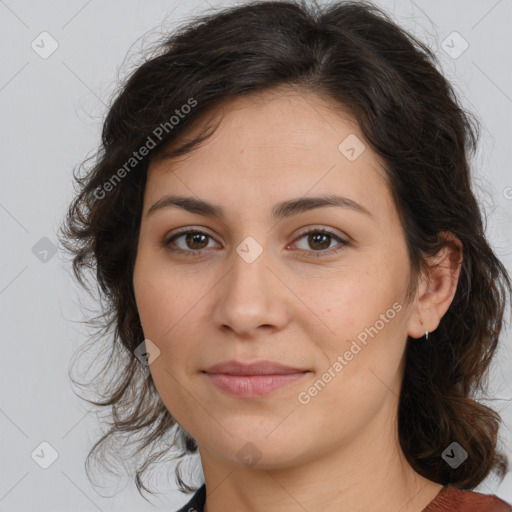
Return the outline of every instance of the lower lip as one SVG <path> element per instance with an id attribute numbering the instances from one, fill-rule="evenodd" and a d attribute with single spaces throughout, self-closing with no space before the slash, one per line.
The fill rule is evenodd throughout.
<path id="1" fill-rule="evenodd" d="M 300 372 L 299 373 L 272 375 L 250 375 L 244 376 L 240 375 L 218 374 L 206 374 L 213 384 L 223 391 L 236 396 L 246 398 L 263 396 L 271 393 L 276 390 L 289 385 L 297 381 L 309 372 Z"/>

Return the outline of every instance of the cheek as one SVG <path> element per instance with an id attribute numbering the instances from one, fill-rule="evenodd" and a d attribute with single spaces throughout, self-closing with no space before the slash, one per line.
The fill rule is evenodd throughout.
<path id="1" fill-rule="evenodd" d="M 383 408 L 392 411 L 392 405 L 399 393 L 401 379 L 400 366 L 404 345 L 401 336 L 399 315 L 393 307 L 381 309 L 385 316 L 388 310 L 387 324 L 378 317 L 364 310 L 361 314 L 349 313 L 355 309 L 353 303 L 348 313 L 338 317 L 338 322 L 335 327 L 338 336 L 328 339 L 324 336 L 320 341 L 322 350 L 326 356 L 327 363 L 319 369 L 310 387 L 303 389 L 302 403 L 309 401 L 303 408 L 310 411 L 315 420 L 315 426 L 329 436 L 334 430 L 333 425 L 338 429 L 329 442 L 336 442 L 340 435 L 345 438 L 355 435 L 363 430 Z M 373 306 L 367 303 L 368 309 Z M 377 307 L 376 312 L 382 311 Z"/>
<path id="2" fill-rule="evenodd" d="M 307 298 L 315 315 L 311 312 L 303 321 L 303 328 L 324 353 L 324 367 L 319 368 L 321 380 L 329 383 L 324 398 L 331 407 L 343 402 L 349 410 L 357 405 L 389 391 L 385 385 L 393 387 L 397 381 L 400 362 L 405 345 L 404 323 L 405 307 L 402 300 L 406 283 L 402 275 L 394 270 L 379 274 L 375 269 L 384 268 L 374 263 L 346 268 L 325 286 L 318 286 L 314 295 L 310 290 Z"/>
<path id="3" fill-rule="evenodd" d="M 173 267 L 143 251 L 138 255 L 134 270 L 134 289 L 137 306 L 146 335 L 153 335 L 155 339 L 166 338 L 166 333 L 184 317 L 189 314 L 194 304 L 194 299 L 202 293 L 206 293 L 207 289 L 202 290 L 201 279 L 185 278 L 184 273 L 177 266 Z"/>
<path id="4" fill-rule="evenodd" d="M 188 277 L 186 286 L 182 272 L 163 263 L 142 250 L 138 255 L 134 270 L 134 289 L 137 307 L 143 325 L 145 338 L 151 340 L 159 349 L 159 355 L 151 364 L 149 368 L 158 392 L 166 406 L 179 421 L 181 415 L 180 411 L 191 405 L 185 389 L 188 369 L 193 366 L 198 349 L 186 341 L 194 338 L 192 330 L 196 324 L 198 310 L 194 310 L 202 294 L 207 293 L 207 286 L 203 291 L 199 280 Z"/>
<path id="5" fill-rule="evenodd" d="M 323 276 L 312 277 L 296 288 L 297 294 L 309 308 L 308 318 L 315 321 L 309 324 L 316 327 L 318 336 L 318 329 L 323 329 L 324 338 L 332 338 L 337 343 L 352 339 L 379 320 L 381 313 L 386 316 L 385 321 L 396 316 L 396 311 L 392 311 L 387 316 L 386 313 L 396 301 L 401 299 L 403 293 L 401 280 L 389 272 L 382 272 L 382 267 L 377 266 L 374 258 L 366 260 L 362 257 L 359 262 Z M 397 323 L 392 321 L 385 323 L 386 331 L 390 330 L 391 323 Z M 382 326 L 380 321 L 379 326 L 381 331 Z"/>

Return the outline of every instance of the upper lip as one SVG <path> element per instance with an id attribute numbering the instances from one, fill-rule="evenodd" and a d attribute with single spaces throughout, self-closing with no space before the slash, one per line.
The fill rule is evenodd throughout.
<path id="1" fill-rule="evenodd" d="M 217 374 L 244 375 L 263 375 L 301 373 L 307 371 L 307 370 L 297 368 L 266 360 L 263 360 L 250 363 L 245 363 L 234 360 L 221 362 L 205 370 L 206 373 Z"/>

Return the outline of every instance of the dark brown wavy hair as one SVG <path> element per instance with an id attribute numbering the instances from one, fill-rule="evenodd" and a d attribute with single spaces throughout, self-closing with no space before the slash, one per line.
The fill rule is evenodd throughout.
<path id="1" fill-rule="evenodd" d="M 100 313 L 89 319 L 92 346 L 107 353 L 102 370 L 86 386 L 94 385 L 102 400 L 85 400 L 108 411 L 109 430 L 96 442 L 86 459 L 87 476 L 91 457 L 106 450 L 135 475 L 136 488 L 153 494 L 140 477 L 150 466 L 173 452 L 177 464 L 175 477 L 181 491 L 190 492 L 198 488 L 185 483 L 179 470 L 184 456 L 197 453 L 197 442 L 178 425 L 159 397 L 149 371 L 133 354 L 144 338 L 134 296 L 133 275 L 148 164 L 164 152 L 175 157 L 191 152 L 214 132 L 206 130 L 193 140 L 185 137 L 188 127 L 203 126 L 204 114 L 231 98 L 284 86 L 320 95 L 357 120 L 368 144 L 384 161 L 390 187 L 403 227 L 414 277 L 427 268 L 426 258 L 437 253 L 447 241 L 440 234 L 447 231 L 456 235 L 463 244 L 463 261 L 456 293 L 438 328 L 421 342 L 408 338 L 403 383 L 399 400 L 399 440 L 409 464 L 420 474 L 435 482 L 472 490 L 493 470 L 502 478 L 508 469 L 506 457 L 497 451 L 500 414 L 476 400 L 487 389 L 488 370 L 498 344 L 508 295 L 512 295 L 511 279 L 486 240 L 483 214 L 472 190 L 469 160 L 476 150 L 480 122 L 462 107 L 451 85 L 440 71 L 434 52 L 395 23 L 381 9 L 366 1 L 347 1 L 321 5 L 292 1 L 258 1 L 193 17 L 158 43 L 156 50 L 123 81 L 110 106 L 103 125 L 102 140 L 95 155 L 82 163 L 74 173 L 76 193 L 58 234 L 63 246 L 72 256 L 73 276 L 90 292 L 87 274 L 92 274 Z M 467 450 L 468 458 L 455 470 L 442 459 L 442 452 L 454 441 Z M 129 457 L 120 455 L 122 439 L 135 446 Z"/>

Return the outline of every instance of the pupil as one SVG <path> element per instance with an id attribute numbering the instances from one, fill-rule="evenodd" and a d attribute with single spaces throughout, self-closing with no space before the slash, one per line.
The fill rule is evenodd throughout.
<path id="1" fill-rule="evenodd" d="M 196 242 L 200 243 L 199 239 L 202 237 L 202 238 L 206 239 L 206 235 L 198 233 L 189 233 L 187 236 L 187 243 L 191 242 L 191 245 L 195 244 Z M 193 247 L 195 248 L 199 248 L 200 249 L 204 247 Z"/>
<path id="2" fill-rule="evenodd" d="M 323 238 L 324 238 L 324 241 L 328 239 L 330 235 L 322 234 L 321 233 L 319 234 L 310 235 L 310 240 L 314 240 L 313 241 L 312 247 L 316 243 L 315 241 L 318 237 Z M 328 247 L 329 246 L 329 242 L 327 240 L 327 243 L 322 244 L 323 246 L 319 248 L 321 249 L 324 249 Z"/>

